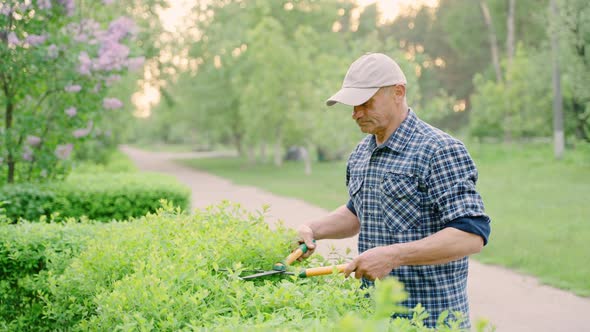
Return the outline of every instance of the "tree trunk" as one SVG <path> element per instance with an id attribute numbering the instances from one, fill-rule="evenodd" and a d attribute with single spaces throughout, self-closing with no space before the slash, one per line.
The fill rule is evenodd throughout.
<path id="1" fill-rule="evenodd" d="M 310 155 L 307 148 L 303 147 L 300 148 L 300 153 L 302 157 L 305 167 L 305 175 L 311 175 L 312 173 L 312 167 Z"/>
<path id="2" fill-rule="evenodd" d="M 275 136 L 274 155 L 274 162 L 275 166 L 280 167 L 282 166 L 283 162 L 282 147 L 283 133 L 282 124 L 278 124 L 276 128 Z"/>
<path id="3" fill-rule="evenodd" d="M 260 158 L 264 164 L 267 160 L 267 144 L 266 142 L 262 142 L 260 146 Z"/>
<path id="4" fill-rule="evenodd" d="M 558 58 L 559 51 L 558 46 L 558 40 L 556 28 L 556 24 L 550 25 L 552 65 L 553 105 L 553 120 L 554 142 L 554 155 L 556 159 L 560 159 L 563 157 L 565 146 L 563 111 L 563 104 L 562 99 L 560 70 Z M 557 6 L 554 0 L 550 0 L 550 13 L 551 21 L 555 22 L 558 16 Z"/>
<path id="5" fill-rule="evenodd" d="M 507 52 L 508 68 L 510 68 L 515 52 L 515 26 L 514 28 L 515 20 L 515 6 L 516 0 L 509 0 L 508 12 L 507 23 L 507 39 L 506 44 Z"/>
<path id="6" fill-rule="evenodd" d="M 238 154 L 238 156 L 244 156 L 245 154 L 245 152 L 243 146 L 242 138 L 240 134 L 236 133 L 234 133 L 233 138 L 234 145 Z"/>
<path id="7" fill-rule="evenodd" d="M 485 22 L 488 29 L 488 35 L 490 46 L 492 59 L 496 75 L 497 82 L 502 82 L 502 75 L 499 58 L 498 46 L 497 41 L 497 36 L 493 24 L 489 10 L 488 6 L 485 0 L 480 0 L 480 5 Z"/>
<path id="8" fill-rule="evenodd" d="M 255 149 L 253 145 L 250 145 L 247 150 L 248 150 L 247 154 L 248 164 L 250 165 L 254 165 L 256 161 L 255 154 Z"/>
<path id="9" fill-rule="evenodd" d="M 512 64 L 515 52 L 515 30 L 514 26 L 515 14 L 515 0 L 508 0 L 507 27 L 507 38 L 506 42 L 507 60 L 506 72 L 504 77 L 505 91 L 510 91 L 510 84 L 511 86 L 509 71 L 512 71 Z M 512 112 L 513 106 L 512 108 L 511 98 L 505 98 L 504 102 L 508 111 L 504 120 L 505 134 L 504 140 L 508 142 L 512 141 L 513 130 L 512 129 L 512 122 L 514 118 Z M 518 117 L 522 120 L 523 115 L 520 109 L 516 109 L 514 116 Z"/>
<path id="10" fill-rule="evenodd" d="M 15 171 L 15 162 L 13 154 L 11 147 L 12 135 L 11 131 L 13 119 L 14 105 L 10 94 L 5 82 L 4 87 L 4 91 L 6 100 L 5 119 L 5 143 L 7 147 L 7 158 L 6 162 L 8 167 L 7 179 L 7 183 L 14 183 Z"/>
<path id="11" fill-rule="evenodd" d="M 274 155 L 274 162 L 275 166 L 280 167 L 282 166 L 283 159 L 282 156 L 282 148 L 281 139 L 279 138 L 277 138 L 276 142 L 275 140 Z"/>

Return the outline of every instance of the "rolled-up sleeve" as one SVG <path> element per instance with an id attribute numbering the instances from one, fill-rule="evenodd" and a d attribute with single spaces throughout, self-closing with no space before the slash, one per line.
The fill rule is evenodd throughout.
<path id="1" fill-rule="evenodd" d="M 476 184 L 478 177 L 478 173 L 475 165 L 467 150 L 463 144 L 459 142 L 455 142 L 443 146 L 438 149 L 431 160 L 429 166 L 429 174 L 427 179 L 428 193 L 430 200 L 440 214 L 441 221 L 446 224 L 460 217 L 483 217 L 478 219 L 489 224 L 490 220 L 484 211 L 484 205 L 481 197 L 476 188 Z"/>
<path id="2" fill-rule="evenodd" d="M 484 246 L 488 243 L 489 238 L 491 230 L 488 217 L 480 216 L 478 217 L 462 217 L 454 220 L 446 224 L 446 228 L 451 227 L 462 231 L 480 236 L 482 238 Z"/>

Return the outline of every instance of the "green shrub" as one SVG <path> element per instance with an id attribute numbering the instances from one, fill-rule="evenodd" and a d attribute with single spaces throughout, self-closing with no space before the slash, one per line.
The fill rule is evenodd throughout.
<path id="1" fill-rule="evenodd" d="M 546 61 L 547 55 L 540 52 L 531 54 L 527 54 L 522 45 L 518 45 L 515 57 L 511 65 L 505 68 L 506 82 L 500 82 L 487 79 L 480 74 L 475 75 L 474 80 L 475 93 L 471 96 L 472 105 L 469 119 L 470 121 L 469 129 L 471 136 L 479 138 L 491 137 L 502 138 L 509 133 L 512 138 L 541 137 L 549 137 L 552 133 L 551 91 L 549 86 L 546 82 L 550 81 L 550 72 L 546 70 Z"/>
<path id="2" fill-rule="evenodd" d="M 94 175 L 88 174 L 72 174 L 66 181 L 40 184 L 20 184 L 8 185 L 0 188 L 0 201 L 6 201 L 4 205 L 6 216 L 14 222 L 20 218 L 27 220 L 37 220 L 43 216 L 57 220 L 69 217 L 77 218 L 83 216 L 100 221 L 123 220 L 144 215 L 149 212 L 154 212 L 160 205 L 160 199 L 165 199 L 184 209 L 188 209 L 190 202 L 190 190 L 172 177 L 160 174 L 140 173 L 99 173 Z"/>
<path id="3" fill-rule="evenodd" d="M 136 172 L 137 168 L 131 159 L 127 155 L 120 151 L 117 150 L 111 153 L 106 163 L 99 163 L 87 161 L 79 161 L 73 166 L 72 173 L 73 175 L 80 174 L 110 173 L 129 173 Z"/>
<path id="4" fill-rule="evenodd" d="M 69 222 L 61 224 L 44 224 L 24 222 L 16 225 L 6 225 L 0 226 L 0 329 L 17 330 L 29 330 L 32 326 L 36 326 L 42 318 L 43 305 L 42 298 L 48 291 L 48 276 L 52 274 L 61 274 L 72 258 L 78 254 L 85 243 L 98 228 L 94 225 L 86 223 L 81 224 Z"/>
<path id="5" fill-rule="evenodd" d="M 389 317 L 394 312 L 402 310 L 397 304 L 406 298 L 402 285 L 393 278 L 379 283 L 375 289 L 361 291 L 359 280 L 336 275 L 303 279 L 290 276 L 272 276 L 263 280 L 245 281 L 239 278 L 247 269 L 268 268 L 285 257 L 294 244 L 295 234 L 279 225 L 272 230 L 264 220 L 263 214 L 251 215 L 228 203 L 196 213 L 193 217 L 170 206 L 136 220 L 93 225 L 92 232 L 75 232 L 79 249 L 70 249 L 56 264 L 36 265 L 39 259 L 18 259 L 20 266 L 33 261 L 23 273 L 34 279 L 43 274 L 43 284 L 33 283 L 28 292 L 41 294 L 30 301 L 37 309 L 27 317 L 26 325 L 13 316 L 5 316 L 3 328 L 17 331 L 22 326 L 35 331 L 107 331 L 111 330 L 156 331 L 192 331 L 199 330 L 238 331 L 298 330 L 430 331 L 421 324 L 426 314 L 418 307 L 412 320 L 398 319 L 391 321 Z M 37 227 L 36 233 L 64 234 L 88 224 L 26 224 L 1 226 L 3 237 L 20 239 L 18 246 L 28 249 L 26 234 Z M 327 263 L 320 257 L 291 267 L 294 272 L 302 266 L 315 266 Z M 440 331 L 459 331 L 452 320 L 450 328 L 441 322 Z M 38 256 L 39 249 L 29 249 L 32 253 L 25 255 Z M 60 251 L 53 248 L 52 256 Z"/>

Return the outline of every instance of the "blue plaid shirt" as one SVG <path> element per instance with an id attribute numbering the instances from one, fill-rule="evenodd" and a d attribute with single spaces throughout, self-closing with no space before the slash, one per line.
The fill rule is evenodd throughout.
<path id="1" fill-rule="evenodd" d="M 475 165 L 462 142 L 420 120 L 411 109 L 408 116 L 384 144 L 377 146 L 374 135 L 369 135 L 362 140 L 348 159 L 346 178 L 350 199 L 361 225 L 358 243 L 359 253 L 375 247 L 419 240 L 438 232 L 455 219 L 463 217 L 481 217 L 477 219 L 489 223 L 489 218 L 485 215 L 482 200 L 475 187 L 478 175 Z M 402 304 L 412 309 L 420 302 L 430 315 L 424 323 L 429 326 L 435 326 L 439 314 L 445 310 L 463 312 L 466 320 L 462 327 L 470 327 L 467 294 L 468 257 L 440 265 L 401 266 L 389 273 L 404 283 L 409 298 Z M 363 280 L 365 285 L 372 285 L 371 281 Z"/>

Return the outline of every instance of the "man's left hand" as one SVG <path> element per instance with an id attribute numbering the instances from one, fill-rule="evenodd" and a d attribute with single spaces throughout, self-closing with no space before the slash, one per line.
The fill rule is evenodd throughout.
<path id="1" fill-rule="evenodd" d="M 395 268 L 399 267 L 399 249 L 394 245 L 390 246 L 376 247 L 366 251 L 357 257 L 351 263 L 350 262 L 344 271 L 347 278 L 354 270 L 355 276 L 358 279 L 363 278 L 370 280 L 381 279 L 385 277 Z"/>

